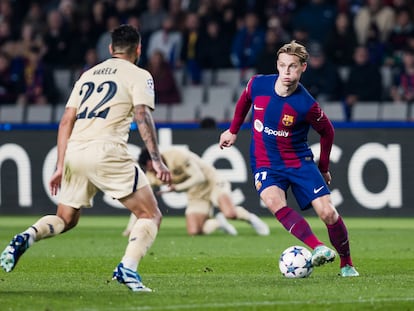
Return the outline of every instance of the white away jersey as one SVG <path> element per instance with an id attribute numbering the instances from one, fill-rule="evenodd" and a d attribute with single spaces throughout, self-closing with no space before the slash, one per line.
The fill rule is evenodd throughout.
<path id="1" fill-rule="evenodd" d="M 95 66 L 84 73 L 76 83 L 68 100 L 66 107 L 73 107 L 77 109 L 77 119 L 74 126 L 70 141 L 82 141 L 99 140 L 112 141 L 120 143 L 126 143 L 128 139 L 130 124 L 133 120 L 134 112 L 134 106 L 141 104 L 154 109 L 154 86 L 153 79 L 150 73 L 126 60 L 115 58 L 111 58 Z"/>

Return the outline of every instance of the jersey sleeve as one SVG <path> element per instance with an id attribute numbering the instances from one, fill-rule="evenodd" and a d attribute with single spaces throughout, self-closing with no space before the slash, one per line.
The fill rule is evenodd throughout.
<path id="1" fill-rule="evenodd" d="M 153 109 L 155 108 L 155 96 L 154 83 L 153 78 L 149 72 L 141 69 L 138 73 L 135 80 L 132 85 L 132 96 L 133 96 L 132 100 L 134 106 L 141 105 L 145 105 Z"/>
<path id="2" fill-rule="evenodd" d="M 191 157 L 187 157 L 184 162 L 182 166 L 184 166 L 182 168 L 186 174 L 189 177 L 182 182 L 178 184 L 174 185 L 176 191 L 181 192 L 185 191 L 194 186 L 205 181 L 206 179 L 203 173 L 203 172 L 199 166 Z"/>
<path id="3" fill-rule="evenodd" d="M 79 97 L 80 99 L 79 92 L 81 91 L 80 88 L 80 84 L 79 79 L 75 84 L 73 88 L 66 104 L 66 107 L 69 107 L 78 109 L 79 107 Z"/>
<path id="4" fill-rule="evenodd" d="M 239 98 L 236 104 L 233 119 L 232 121 L 229 129 L 232 134 L 237 134 L 245 119 L 251 107 L 252 102 L 251 93 L 251 87 L 254 77 L 252 77 L 247 84 L 246 88 L 244 89 Z"/>
<path id="5" fill-rule="evenodd" d="M 326 115 L 321 108 L 318 103 L 315 103 L 308 112 L 307 116 L 307 120 L 315 130 L 320 136 L 320 155 L 318 167 L 321 172 L 327 172 L 329 169 L 329 161 L 330 153 L 332 148 L 334 137 L 334 129 L 332 123 Z"/>

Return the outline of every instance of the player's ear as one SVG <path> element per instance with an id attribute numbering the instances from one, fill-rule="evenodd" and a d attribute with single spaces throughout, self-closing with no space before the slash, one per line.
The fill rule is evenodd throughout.
<path id="1" fill-rule="evenodd" d="M 305 72 L 307 68 L 307 62 L 304 62 L 302 65 L 302 72 Z"/>
<path id="2" fill-rule="evenodd" d="M 109 44 L 108 48 L 109 50 L 109 52 L 112 56 L 113 51 L 112 44 Z"/>

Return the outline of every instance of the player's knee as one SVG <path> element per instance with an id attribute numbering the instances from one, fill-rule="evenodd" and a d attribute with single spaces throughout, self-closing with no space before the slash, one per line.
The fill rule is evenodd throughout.
<path id="1" fill-rule="evenodd" d="M 337 211 L 333 208 L 325 208 L 319 215 L 319 216 L 324 223 L 327 224 L 332 224 L 336 223 L 338 219 L 338 215 Z"/>
<path id="2" fill-rule="evenodd" d="M 201 229 L 193 227 L 189 227 L 191 228 L 187 228 L 187 234 L 191 236 L 201 235 L 202 233 Z"/>
<path id="3" fill-rule="evenodd" d="M 226 210 L 222 211 L 223 215 L 228 219 L 235 219 L 237 218 L 237 214 L 235 210 Z"/>

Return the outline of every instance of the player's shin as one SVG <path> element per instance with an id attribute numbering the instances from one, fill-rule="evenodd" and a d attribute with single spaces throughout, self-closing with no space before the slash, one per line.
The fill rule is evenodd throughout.
<path id="1" fill-rule="evenodd" d="M 241 206 L 236 206 L 236 219 L 238 219 L 246 221 L 250 221 L 251 215 L 252 214 L 243 207 Z"/>
<path id="2" fill-rule="evenodd" d="M 30 246 L 34 242 L 45 238 L 52 237 L 59 234 L 64 230 L 65 226 L 63 219 L 55 215 L 46 215 L 38 220 L 37 222 L 27 229 L 24 233 L 28 233 L 30 235 L 29 244 Z"/>
<path id="3" fill-rule="evenodd" d="M 276 212 L 275 215 L 279 222 L 284 226 L 286 230 L 304 243 L 308 246 L 313 249 L 319 245 L 323 244 L 315 235 L 312 231 L 309 225 L 302 215 L 299 214 L 299 213 L 287 206 L 285 206 Z"/>
<path id="4" fill-rule="evenodd" d="M 123 233 L 124 236 L 129 236 L 130 232 L 131 234 L 132 229 L 135 224 L 137 220 L 137 216 L 136 218 L 135 214 L 131 213 L 130 216 L 127 226 Z"/>
<path id="5" fill-rule="evenodd" d="M 220 226 L 220 224 L 217 219 L 213 218 L 214 219 L 210 219 L 206 220 L 202 228 L 202 230 L 203 234 L 207 235 L 212 233 L 217 230 Z"/>
<path id="6" fill-rule="evenodd" d="M 338 253 L 340 257 L 341 261 L 340 266 L 342 267 L 346 265 L 353 266 L 350 254 L 350 249 L 347 229 L 341 217 L 339 215 L 337 222 L 331 225 L 327 225 L 329 237 L 332 244 Z"/>
<path id="7" fill-rule="evenodd" d="M 151 246 L 155 239 L 158 231 L 158 227 L 156 223 L 152 219 L 142 218 L 143 219 L 138 219 L 133 227 L 129 236 L 129 242 L 126 249 L 124 256 L 121 261 L 125 267 L 130 269 L 136 271 L 141 258 L 145 255 L 147 251 Z"/>

